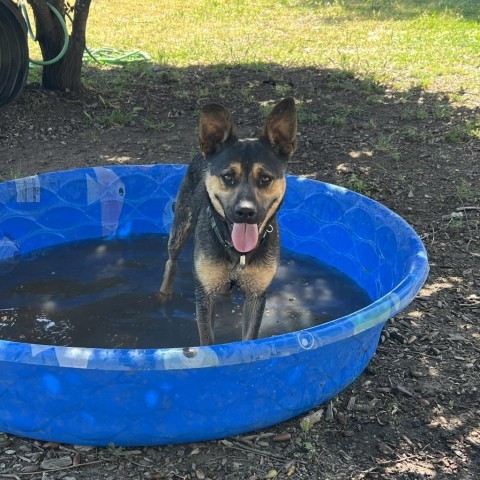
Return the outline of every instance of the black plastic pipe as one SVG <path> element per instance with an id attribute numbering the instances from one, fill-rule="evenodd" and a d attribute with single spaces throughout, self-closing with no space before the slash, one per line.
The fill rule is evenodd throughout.
<path id="1" fill-rule="evenodd" d="M 17 5 L 10 0 L 0 0 L 0 109 L 4 108 L 14 100 L 22 92 L 28 73 L 29 61 L 26 24 Z"/>

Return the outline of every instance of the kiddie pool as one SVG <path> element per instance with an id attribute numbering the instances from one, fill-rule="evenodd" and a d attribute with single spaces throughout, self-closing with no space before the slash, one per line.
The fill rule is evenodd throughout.
<path id="1" fill-rule="evenodd" d="M 351 383 L 364 369 L 374 354 L 382 328 L 386 321 L 410 303 L 428 275 L 427 254 L 418 236 L 404 220 L 377 202 L 343 188 L 290 175 L 285 202 L 279 214 L 283 245 L 289 249 L 315 257 L 347 274 L 366 290 L 372 300 L 370 305 L 349 315 L 316 327 L 255 341 L 229 343 L 208 347 L 156 349 L 90 349 L 0 341 L 0 431 L 32 438 L 73 444 L 135 446 L 201 441 L 235 435 L 269 426 L 301 414 L 330 399 Z M 173 219 L 172 206 L 186 167 L 182 165 L 152 165 L 146 166 L 113 166 L 81 169 L 37 175 L 0 184 L 0 276 L 15 275 L 15 265 L 21 255 L 34 250 L 82 239 L 119 237 L 145 233 L 168 233 Z"/>

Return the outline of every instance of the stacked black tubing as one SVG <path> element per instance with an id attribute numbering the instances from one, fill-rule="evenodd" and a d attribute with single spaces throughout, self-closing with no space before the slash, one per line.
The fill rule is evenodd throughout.
<path id="1" fill-rule="evenodd" d="M 0 109 L 4 108 L 16 98 L 22 91 L 28 74 L 29 62 L 28 55 L 27 28 L 25 22 L 17 5 L 10 0 L 0 0 Z"/>

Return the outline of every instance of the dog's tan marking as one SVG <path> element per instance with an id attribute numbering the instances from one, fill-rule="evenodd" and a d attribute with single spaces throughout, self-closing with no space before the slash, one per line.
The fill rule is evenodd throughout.
<path id="1" fill-rule="evenodd" d="M 274 261 L 268 264 L 252 265 L 247 264 L 245 268 L 241 269 L 236 272 L 236 279 L 240 288 L 244 291 L 258 293 L 259 295 L 266 291 L 272 280 L 277 270 L 277 265 Z"/>
<path id="2" fill-rule="evenodd" d="M 235 177 L 239 177 L 241 176 L 243 171 L 243 167 L 241 163 L 240 162 L 236 162 L 234 163 L 230 163 L 229 166 L 228 171 L 232 171 L 234 173 Z"/>
<path id="3" fill-rule="evenodd" d="M 224 185 L 222 181 L 219 177 L 207 173 L 205 180 L 206 189 L 212 204 L 217 213 L 223 218 L 225 217 L 225 213 L 223 209 L 222 203 L 220 202 L 219 197 L 223 197 L 227 194 L 227 190 Z"/>
<path id="4" fill-rule="evenodd" d="M 212 204 L 219 215 L 223 218 L 225 218 L 225 213 L 222 204 L 228 205 L 232 203 L 235 193 L 235 189 L 231 189 L 227 188 L 222 178 L 207 172 L 205 180 L 206 189 Z M 234 176 L 240 176 L 242 172 L 242 167 L 240 163 L 233 163 L 229 165 L 229 172 L 231 171 Z"/>
<path id="5" fill-rule="evenodd" d="M 260 163 L 257 163 L 253 165 L 252 170 L 252 175 L 253 177 L 256 181 L 264 175 L 268 175 L 271 176 L 271 175 L 268 171 L 264 166 L 264 165 Z"/>
<path id="6" fill-rule="evenodd" d="M 265 218 L 259 226 L 260 232 L 263 232 L 266 226 L 272 217 L 278 209 L 279 205 L 283 199 L 286 189 L 286 182 L 285 178 L 281 178 L 272 181 L 268 188 L 260 189 L 257 190 L 256 193 L 258 200 L 264 205 L 270 205 L 266 214 Z"/>
<path id="7" fill-rule="evenodd" d="M 226 262 L 221 260 L 214 260 L 205 256 L 205 255 L 200 254 L 195 256 L 194 262 L 195 264 L 195 269 L 201 283 L 207 292 L 214 294 L 224 291 L 225 287 L 229 282 L 228 266 Z"/>

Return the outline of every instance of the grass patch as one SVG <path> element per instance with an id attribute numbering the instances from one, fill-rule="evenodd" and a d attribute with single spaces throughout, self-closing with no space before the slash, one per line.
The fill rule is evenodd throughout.
<path id="1" fill-rule="evenodd" d="M 393 135 L 385 135 L 381 134 L 378 138 L 375 143 L 374 148 L 376 151 L 384 153 L 390 152 L 395 150 L 395 144 Z"/>
<path id="2" fill-rule="evenodd" d="M 5 176 L 0 175 L 0 181 L 3 182 L 14 180 L 21 178 L 25 176 L 22 172 L 22 170 L 21 166 L 19 166 L 14 168 L 10 168 L 9 174 Z"/>
<path id="3" fill-rule="evenodd" d="M 455 126 L 455 127 L 449 130 L 445 133 L 445 140 L 450 143 L 461 143 L 467 140 L 468 140 L 468 133 L 465 127 L 461 126 Z"/>
<path id="4" fill-rule="evenodd" d="M 421 143 L 426 142 L 431 139 L 432 135 L 429 130 L 427 130 L 413 126 L 411 126 L 406 128 L 403 132 L 403 137 L 406 141 L 411 142 L 417 142 Z"/>
<path id="5" fill-rule="evenodd" d="M 333 115 L 335 116 L 328 117 L 326 120 L 326 125 L 334 127 L 343 127 L 347 125 L 347 118 L 346 116 L 338 115 Z"/>
<path id="6" fill-rule="evenodd" d="M 320 115 L 315 112 L 306 112 L 301 103 L 297 108 L 297 112 L 298 120 L 299 124 L 317 124 L 320 120 Z"/>
<path id="7" fill-rule="evenodd" d="M 363 112 L 362 108 L 358 106 L 354 107 L 350 105 L 342 104 L 337 104 L 332 107 L 331 110 L 332 115 L 327 118 L 325 123 L 329 126 L 340 127 L 346 126 L 348 122 L 349 117 L 359 118 Z"/>
<path id="8" fill-rule="evenodd" d="M 459 96 L 460 100 L 470 100 L 480 93 L 480 72 L 478 68 L 478 53 L 480 10 L 477 0 L 375 0 L 343 0 L 319 1 L 282 0 L 278 2 L 263 0 L 224 2 L 216 0 L 199 0 L 187 3 L 175 0 L 137 2 L 132 0 L 100 0 L 92 3 L 86 41 L 91 48 L 112 47 L 124 50 L 140 49 L 148 53 L 157 63 L 178 67 L 197 65 L 279 64 L 294 67 L 313 66 L 341 70 L 347 73 L 329 78 L 330 88 L 355 89 L 354 78 L 370 79 L 370 95 L 376 94 L 377 83 L 388 83 L 403 91 L 417 85 L 430 91 L 469 92 Z M 279 97 L 288 95 L 291 89 L 286 83 L 275 88 Z"/>
<path id="9" fill-rule="evenodd" d="M 450 118 L 454 115 L 454 110 L 451 106 L 447 104 L 443 105 L 439 104 L 441 105 L 436 105 L 434 106 L 432 114 L 433 114 L 433 118 L 437 120 L 446 120 Z"/>
<path id="10" fill-rule="evenodd" d="M 163 120 L 159 121 L 154 121 L 147 118 L 143 118 L 142 122 L 147 129 L 157 131 L 163 132 L 167 132 L 172 130 L 175 128 L 175 124 L 172 122 L 167 121 Z"/>
<path id="11" fill-rule="evenodd" d="M 468 121 L 466 124 L 466 129 L 469 135 L 475 139 L 480 139 L 480 118 L 472 121 Z"/>
<path id="12" fill-rule="evenodd" d="M 465 201 L 474 201 L 480 197 L 480 190 L 473 189 L 471 184 L 465 179 L 461 179 L 460 183 L 456 186 L 456 192 L 459 198 Z"/>
<path id="13" fill-rule="evenodd" d="M 369 197 L 380 190 L 377 182 L 372 180 L 373 181 L 367 181 L 362 179 L 355 174 L 351 174 L 347 181 L 345 182 L 344 186 L 348 189 Z"/>
<path id="14" fill-rule="evenodd" d="M 480 140 L 480 119 L 475 119 L 473 120 L 469 120 L 464 123 L 460 125 L 456 125 L 445 133 L 445 141 L 452 143 L 461 143 L 465 141 L 472 140 Z"/>
<path id="15" fill-rule="evenodd" d="M 119 126 L 130 125 L 134 124 L 137 117 L 138 113 L 135 109 L 130 110 L 122 109 L 115 109 L 108 112 L 100 113 L 88 112 L 86 109 L 84 112 L 89 121 L 93 124 L 104 127 L 110 127 Z"/>
<path id="16" fill-rule="evenodd" d="M 293 89 L 291 85 L 287 84 L 277 84 L 275 87 L 275 91 L 278 96 L 281 97 L 287 97 L 292 95 Z"/>

